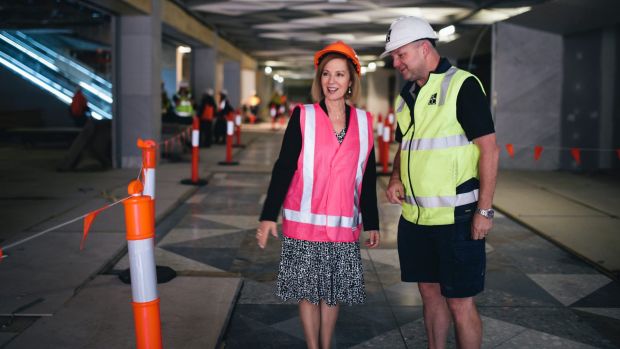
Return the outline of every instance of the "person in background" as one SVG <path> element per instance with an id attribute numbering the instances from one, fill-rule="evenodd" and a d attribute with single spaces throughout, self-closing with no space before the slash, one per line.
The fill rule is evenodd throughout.
<path id="1" fill-rule="evenodd" d="M 83 127 L 88 119 L 90 110 L 87 104 L 87 100 L 82 91 L 81 87 L 77 87 L 71 102 L 69 109 L 71 117 L 76 127 Z"/>
<path id="2" fill-rule="evenodd" d="M 175 105 L 175 113 L 178 118 L 178 122 L 182 124 L 192 124 L 192 119 L 195 113 L 194 104 L 191 93 L 189 89 L 189 84 L 185 81 L 181 81 L 179 85 L 179 89 L 177 93 L 173 96 L 173 101 Z"/>
<path id="3" fill-rule="evenodd" d="M 396 100 L 394 108 L 397 118 L 396 140 L 401 143 L 393 161 L 393 171 L 386 192 L 389 202 L 403 205 L 398 228 L 398 247 L 402 282 L 417 282 L 422 299 L 424 321 L 430 349 L 445 348 L 451 319 L 455 322 L 457 347 L 463 349 L 481 348 L 482 323 L 474 301 L 474 296 L 483 291 L 486 265 L 485 239 L 493 224 L 492 202 L 496 181 L 499 152 L 490 110 L 480 80 L 468 72 L 457 68 L 440 56 L 435 47 L 437 35 L 427 21 L 416 17 L 403 17 L 393 22 L 387 34 L 384 56 L 391 55 L 395 69 L 401 73 L 406 83 Z"/>
<path id="4" fill-rule="evenodd" d="M 210 147 L 212 143 L 213 139 L 213 120 L 215 115 L 216 105 L 214 96 L 214 92 L 212 88 L 207 88 L 202 96 L 200 106 L 198 110 L 200 111 L 200 147 Z"/>
<path id="5" fill-rule="evenodd" d="M 365 245 L 373 249 L 379 245 L 379 223 L 376 194 L 376 174 L 371 115 L 365 111 L 351 107 L 360 91 L 360 63 L 354 50 L 339 40 L 314 54 L 315 75 L 312 87 L 312 95 L 316 102 L 295 108 L 285 133 L 279 157 L 274 167 L 256 238 L 260 248 L 265 248 L 269 235 L 278 238 L 276 222 L 282 207 L 283 234 L 277 288 L 277 294 L 282 300 L 293 299 L 298 301 L 300 316 L 308 348 L 330 348 L 341 303 L 349 305 L 364 303 L 366 298 L 359 239 L 363 229 L 368 235 Z"/>
<path id="6" fill-rule="evenodd" d="M 227 125 L 227 118 L 229 113 L 234 112 L 234 109 L 230 103 L 227 97 L 227 89 L 221 89 L 219 96 L 219 106 L 218 110 L 216 114 L 216 119 L 214 131 L 214 140 L 216 144 L 225 144 L 226 139 Z"/>

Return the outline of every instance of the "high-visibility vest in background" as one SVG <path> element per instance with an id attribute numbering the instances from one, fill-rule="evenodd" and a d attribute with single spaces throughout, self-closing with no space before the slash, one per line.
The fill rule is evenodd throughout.
<path id="1" fill-rule="evenodd" d="M 400 158 L 401 169 L 400 176 L 405 189 L 405 199 L 402 206 L 402 215 L 408 221 L 422 225 L 440 225 L 453 224 L 455 220 L 455 208 L 470 205 L 478 201 L 478 170 L 479 150 L 477 146 L 468 140 L 463 129 L 457 119 L 457 101 L 458 93 L 464 81 L 474 75 L 451 66 L 445 73 L 431 73 L 427 82 L 418 92 L 415 100 L 413 125 L 409 107 L 401 95 L 397 96 L 395 107 L 399 127 L 403 135 L 402 140 Z"/>
<path id="2" fill-rule="evenodd" d="M 370 152 L 373 146 L 372 117 L 364 110 L 352 108 L 348 128 L 343 142 L 339 144 L 334 132 L 331 122 L 319 104 L 308 104 L 301 107 L 300 122 L 302 137 L 302 147 L 297 167 L 283 205 L 283 229 L 284 235 L 292 238 L 311 241 L 351 242 L 358 241 L 362 226 L 360 207 L 362 180 Z"/>
<path id="3" fill-rule="evenodd" d="M 194 110 L 191 101 L 191 96 L 178 96 L 178 101 L 176 105 L 175 106 L 175 113 L 180 117 L 193 117 L 194 113 Z"/>

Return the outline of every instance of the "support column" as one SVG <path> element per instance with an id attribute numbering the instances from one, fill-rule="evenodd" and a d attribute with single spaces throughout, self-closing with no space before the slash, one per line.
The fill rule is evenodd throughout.
<path id="1" fill-rule="evenodd" d="M 215 49 L 207 47 L 194 47 L 192 52 L 193 63 L 192 61 L 193 77 L 192 81 L 193 83 L 193 93 L 197 101 L 207 88 L 215 89 L 216 52 Z"/>
<path id="2" fill-rule="evenodd" d="M 160 93 L 161 75 L 161 1 L 151 0 L 151 11 L 150 15 L 128 16 L 121 16 L 117 22 L 117 33 L 115 47 L 117 61 L 115 75 L 117 89 L 116 100 L 118 104 L 116 116 L 114 122 L 116 165 L 125 168 L 137 168 L 141 167 L 142 157 L 140 149 L 136 147 L 137 138 L 159 140 L 161 132 L 161 98 Z"/>
<path id="3" fill-rule="evenodd" d="M 228 89 L 228 96 L 229 100 L 235 109 L 240 106 L 241 98 L 240 88 L 241 78 L 241 74 L 240 63 L 235 61 L 228 61 L 224 63 L 224 67 L 223 88 Z"/>

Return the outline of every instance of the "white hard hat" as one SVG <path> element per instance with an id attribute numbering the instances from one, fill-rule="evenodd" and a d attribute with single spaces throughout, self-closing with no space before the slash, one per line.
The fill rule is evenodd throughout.
<path id="1" fill-rule="evenodd" d="M 189 86 L 188 82 L 183 80 L 184 81 L 180 81 L 179 86 L 181 88 L 188 88 Z"/>
<path id="2" fill-rule="evenodd" d="M 386 37 L 385 52 L 380 55 L 380 59 L 389 55 L 391 51 L 395 50 L 409 43 L 422 39 L 430 39 L 435 40 L 438 38 L 435 32 L 427 21 L 421 18 L 412 16 L 398 18 L 392 23 Z"/>
<path id="3" fill-rule="evenodd" d="M 221 92 L 221 94 L 227 95 L 228 93 L 229 92 L 225 89 L 222 89 Z"/>

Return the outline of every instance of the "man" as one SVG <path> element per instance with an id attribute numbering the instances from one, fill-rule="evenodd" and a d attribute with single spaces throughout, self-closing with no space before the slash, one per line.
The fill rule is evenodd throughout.
<path id="1" fill-rule="evenodd" d="M 473 297 L 483 290 L 485 269 L 485 238 L 492 226 L 493 211 L 491 207 L 496 180 L 499 149 L 496 144 L 493 122 L 482 87 L 478 79 L 470 73 L 453 67 L 447 59 L 440 57 L 434 46 L 437 36 L 429 24 L 418 17 L 403 17 L 392 23 L 386 38 L 386 50 L 381 57 L 389 55 L 393 58 L 393 64 L 407 82 L 396 100 L 395 107 L 398 125 L 395 138 L 402 144 L 393 161 L 394 167 L 386 192 L 389 202 L 403 204 L 398 231 L 398 246 L 402 281 L 417 282 L 423 301 L 425 326 L 430 348 L 444 348 L 451 320 L 455 323 L 456 338 L 459 348 L 480 348 L 482 336 L 482 324 Z"/>

